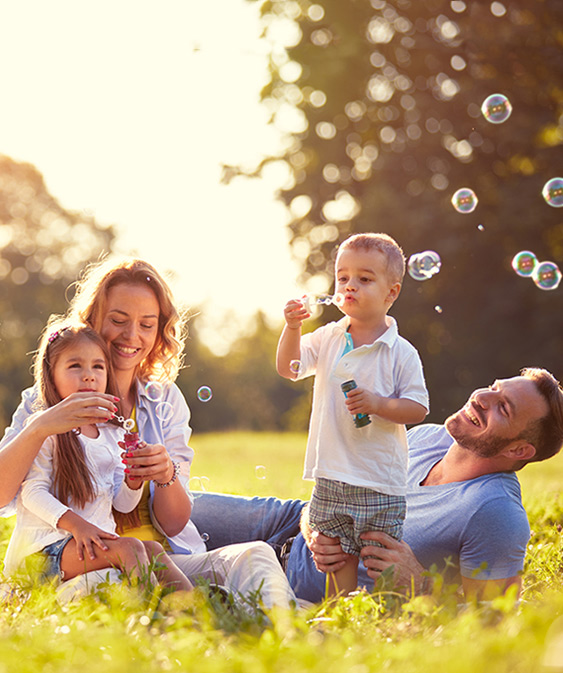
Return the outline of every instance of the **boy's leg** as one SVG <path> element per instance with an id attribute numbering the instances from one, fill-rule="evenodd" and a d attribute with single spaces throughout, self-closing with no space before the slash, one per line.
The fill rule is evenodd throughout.
<path id="1" fill-rule="evenodd" d="M 272 497 L 246 497 L 215 493 L 196 493 L 191 518 L 201 534 L 205 536 L 207 549 L 212 550 L 231 544 L 261 540 L 271 545 L 278 554 L 285 542 L 299 533 L 300 514 L 305 502 L 300 500 L 282 500 Z"/>
<path id="2" fill-rule="evenodd" d="M 333 597 L 339 595 L 347 595 L 356 590 L 358 585 L 358 567 L 359 557 L 353 554 L 347 554 L 346 565 L 338 571 L 328 574 L 328 586 L 327 597 Z"/>
<path id="3" fill-rule="evenodd" d="M 161 585 L 177 590 L 190 591 L 193 589 L 193 585 L 186 576 L 168 555 L 164 550 L 161 544 L 155 541 L 143 541 L 148 557 L 151 561 L 154 559 L 160 564 L 166 567 L 154 570 L 156 577 Z"/>
<path id="4" fill-rule="evenodd" d="M 148 564 L 148 558 L 143 544 L 135 538 L 119 538 L 115 540 L 104 540 L 109 550 L 105 551 L 95 547 L 96 559 L 86 557 L 82 560 L 78 559 L 76 543 L 73 538 L 66 544 L 62 552 L 60 565 L 62 578 L 67 580 L 90 571 L 111 568 L 118 568 L 134 577 L 140 577 L 139 568 Z"/>

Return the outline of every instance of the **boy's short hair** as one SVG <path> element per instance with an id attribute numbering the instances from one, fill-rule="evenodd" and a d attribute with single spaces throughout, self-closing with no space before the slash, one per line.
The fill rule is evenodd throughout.
<path id="1" fill-rule="evenodd" d="M 386 257 L 387 263 L 387 273 L 390 281 L 394 283 L 402 283 L 405 272 L 405 260 L 403 252 L 401 248 L 393 238 L 386 234 L 382 233 L 359 233 L 351 236 L 342 242 L 339 247 L 338 252 L 345 249 L 360 250 L 370 251 L 375 250 L 380 252 Z"/>

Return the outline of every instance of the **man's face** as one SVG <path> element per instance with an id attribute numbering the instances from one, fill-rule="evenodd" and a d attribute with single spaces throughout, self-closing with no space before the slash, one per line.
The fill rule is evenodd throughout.
<path id="1" fill-rule="evenodd" d="M 447 431 L 459 445 L 483 457 L 494 457 L 519 438 L 531 423 L 544 417 L 548 412 L 547 403 L 539 392 L 534 382 L 524 377 L 519 376 L 508 379 L 497 380 L 488 388 L 479 389 L 473 392 L 465 406 L 446 420 L 445 425 Z"/>

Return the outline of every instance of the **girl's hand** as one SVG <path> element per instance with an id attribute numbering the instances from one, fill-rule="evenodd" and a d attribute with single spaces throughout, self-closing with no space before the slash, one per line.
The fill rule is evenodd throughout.
<path id="1" fill-rule="evenodd" d="M 155 481 L 159 483 L 166 483 L 171 480 L 174 473 L 174 467 L 171 459 L 166 449 L 163 445 L 157 444 L 151 445 L 141 440 L 137 449 L 123 454 L 126 476 L 135 483 L 142 481 Z M 125 445 L 120 441 L 118 445 L 125 449 Z"/>
<path id="2" fill-rule="evenodd" d="M 72 511 L 67 511 L 59 520 L 58 527 L 68 531 L 75 538 L 78 560 L 84 561 L 84 551 L 90 560 L 94 560 L 96 556 L 94 549 L 95 546 L 104 552 L 109 550 L 103 539 L 115 540 L 119 538 L 118 535 L 105 531 L 90 523 Z"/>
<path id="3" fill-rule="evenodd" d="M 310 313 L 306 309 L 300 300 L 289 300 L 284 308 L 284 316 L 288 329 L 299 329 L 301 326 L 304 320 L 310 317 Z"/>
<path id="4" fill-rule="evenodd" d="M 117 411 L 116 403 L 118 399 L 111 395 L 91 392 L 78 392 L 70 395 L 55 405 L 41 412 L 34 421 L 48 436 L 63 433 L 84 425 L 106 422 L 114 416 Z"/>

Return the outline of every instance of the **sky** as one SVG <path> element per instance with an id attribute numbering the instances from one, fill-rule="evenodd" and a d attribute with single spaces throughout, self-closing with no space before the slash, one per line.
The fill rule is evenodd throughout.
<path id="1" fill-rule="evenodd" d="M 290 257 L 286 210 L 274 194 L 288 176 L 280 165 L 273 165 L 260 180 L 236 179 L 228 186 L 220 184 L 222 163 L 251 166 L 280 147 L 281 133 L 268 123 L 268 113 L 259 101 L 259 91 L 267 81 L 267 44 L 260 38 L 259 3 L 242 0 L 165 0 L 160 3 L 143 0 L 80 2 L 73 0 L 22 0 L 0 4 L 0 64 L 0 153 L 32 164 L 43 174 L 48 190 L 67 209 L 87 212 L 103 223 L 116 225 L 119 252 L 141 256 L 161 270 L 174 272 L 174 293 L 183 304 L 200 307 L 205 339 L 216 352 L 225 352 L 229 340 L 247 325 L 249 316 L 260 308 L 273 320 L 281 320 L 285 300 L 303 293 L 297 284 L 298 268 Z M 230 309 L 237 314 L 228 318 L 228 331 L 218 329 Z"/>

